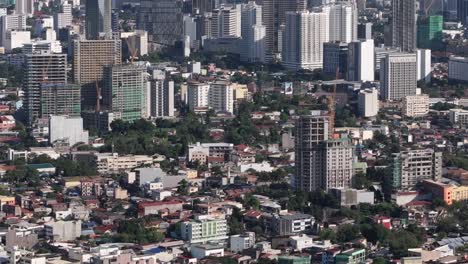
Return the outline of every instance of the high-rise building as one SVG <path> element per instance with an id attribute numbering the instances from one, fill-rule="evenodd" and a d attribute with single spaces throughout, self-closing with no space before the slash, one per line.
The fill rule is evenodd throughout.
<path id="1" fill-rule="evenodd" d="M 468 58 L 466 57 L 450 56 L 448 66 L 448 76 L 449 80 L 468 82 L 468 74 L 467 76 L 468 68 Z"/>
<path id="2" fill-rule="evenodd" d="M 417 61 L 416 54 L 412 53 L 393 53 L 391 54 L 387 54 L 386 57 L 381 59 L 380 74 L 381 96 L 385 100 L 399 100 L 409 95 L 415 95 L 417 86 Z"/>
<path id="3" fill-rule="evenodd" d="M 418 48 L 423 49 L 434 49 L 438 50 L 442 48 L 443 32 L 442 34 L 443 26 L 443 16 L 437 15 L 429 16 L 418 20 L 417 37 Z"/>
<path id="4" fill-rule="evenodd" d="M 183 41 L 183 19 L 182 6 L 183 4 L 181 0 L 140 0 L 140 8 L 137 17 L 137 28 L 148 32 L 149 41 L 156 44 L 173 46 L 176 41 Z"/>
<path id="5" fill-rule="evenodd" d="M 104 67 L 103 86 L 102 94 L 103 100 L 103 107 L 112 112 L 117 112 L 121 113 L 121 119 L 125 121 L 132 121 L 137 120 L 147 115 L 148 111 L 146 101 L 147 82 L 145 76 L 147 68 L 133 65 L 115 65 Z"/>
<path id="6" fill-rule="evenodd" d="M 375 77 L 374 76 L 374 43 L 373 39 L 367 39 L 365 40 L 361 40 L 349 43 L 348 50 L 348 70 L 347 79 L 350 81 L 374 81 Z"/>
<path id="7" fill-rule="evenodd" d="M 354 148 L 349 139 L 345 138 L 339 139 L 331 139 L 324 142 L 320 149 L 321 155 L 323 158 L 323 167 L 325 170 L 325 175 L 323 175 L 323 184 L 322 189 L 327 190 L 334 188 L 342 188 L 346 189 L 352 187 L 352 183 L 354 176 L 353 162 L 354 156 Z"/>
<path id="8" fill-rule="evenodd" d="M 324 12 L 314 12 L 302 11 L 300 12 L 288 12 L 286 15 L 286 24 L 283 32 L 282 63 L 287 69 L 293 70 L 306 69 L 313 70 L 318 68 L 322 68 L 323 58 L 323 44 L 329 41 L 328 28 L 329 30 L 328 19 L 328 14 Z"/>
<path id="9" fill-rule="evenodd" d="M 431 50 L 429 49 L 419 49 L 416 51 L 417 59 L 417 80 L 419 81 L 423 81 L 427 83 L 431 81 L 431 74 L 432 70 L 431 63 Z"/>
<path id="10" fill-rule="evenodd" d="M 265 62 L 265 26 L 262 25 L 262 7 L 252 1 L 242 5 L 241 10 L 241 31 L 242 41 L 241 60 L 248 62 Z"/>
<path id="11" fill-rule="evenodd" d="M 234 103 L 233 84 L 227 81 L 217 81 L 210 84 L 209 99 L 209 106 L 217 112 L 221 112 L 233 114 L 234 112 Z"/>
<path id="12" fill-rule="evenodd" d="M 331 137 L 332 132 L 330 122 L 330 116 L 319 111 L 314 111 L 309 115 L 302 115 L 296 122 L 296 126 L 295 147 L 296 151 L 295 156 L 296 176 L 294 182 L 296 189 L 304 191 L 311 191 L 320 189 L 324 186 L 323 177 L 325 170 L 322 154 L 320 150 L 320 145 Z"/>
<path id="13" fill-rule="evenodd" d="M 48 84 L 67 84 L 67 61 L 66 54 L 57 54 L 46 52 L 31 54 L 24 54 L 24 69 L 23 88 L 25 95 L 24 106 L 26 113 L 28 123 L 33 123 L 37 118 L 41 118 L 41 86 Z"/>
<path id="14" fill-rule="evenodd" d="M 465 26 L 468 25 L 468 0 L 457 0 L 456 8 L 458 21 L 465 25 Z"/>
<path id="15" fill-rule="evenodd" d="M 346 76 L 348 67 L 348 44 L 341 42 L 328 42 L 324 43 L 323 52 L 323 73 L 335 76 L 338 68 L 340 76 Z"/>
<path id="16" fill-rule="evenodd" d="M 357 37 L 359 39 L 372 39 L 372 26 L 373 24 L 369 22 L 365 23 L 362 23 L 358 24 L 358 28 Z"/>
<path id="17" fill-rule="evenodd" d="M 427 115 L 429 111 L 429 96 L 425 94 L 420 94 L 422 95 L 418 95 L 406 96 L 403 100 L 403 111 L 402 109 L 403 115 L 410 117 L 418 117 Z"/>
<path id="18" fill-rule="evenodd" d="M 217 3 L 219 3 L 219 0 L 192 0 L 192 14 L 198 14 L 202 15 L 208 12 L 212 12 L 217 6 Z"/>
<path id="19" fill-rule="evenodd" d="M 65 28 L 72 25 L 72 21 L 73 17 L 72 12 L 72 7 L 69 3 L 64 3 L 62 6 L 62 11 L 54 14 L 54 30 L 58 31 L 60 29 Z"/>
<path id="20" fill-rule="evenodd" d="M 187 103 L 189 107 L 190 110 L 195 112 L 202 111 L 208 111 L 209 105 L 209 98 L 210 84 L 206 83 L 190 82 L 188 83 L 187 92 Z"/>
<path id="21" fill-rule="evenodd" d="M 100 33 L 105 33 L 106 37 L 110 38 L 112 31 L 111 17 L 112 5 L 112 0 L 86 0 L 86 38 L 90 40 L 99 38 Z"/>
<path id="22" fill-rule="evenodd" d="M 355 1 L 346 1 L 342 2 L 338 2 L 324 6 L 322 9 L 324 12 L 328 14 L 329 22 L 329 41 L 338 41 L 342 42 L 349 43 L 357 39 L 357 35 L 358 13 Z"/>
<path id="23" fill-rule="evenodd" d="M 212 11 L 212 38 L 237 37 L 241 37 L 241 5 L 221 5 L 220 7 Z"/>
<path id="24" fill-rule="evenodd" d="M 413 52 L 416 48 L 416 0 L 392 0 L 392 15 L 393 13 L 392 22 L 392 46 L 399 48 L 404 52 Z"/>
<path id="25" fill-rule="evenodd" d="M 442 177 L 442 153 L 434 151 L 433 149 L 413 149 L 411 150 L 404 151 L 394 154 L 393 161 L 393 188 L 400 190 L 409 190 L 414 188 L 418 182 L 429 179 L 438 180 Z"/>
<path id="26" fill-rule="evenodd" d="M 56 144 L 70 146 L 70 147 L 76 144 L 81 142 L 87 144 L 89 139 L 89 132 L 83 129 L 83 119 L 79 116 L 53 115 L 51 115 L 49 119 L 49 143 L 54 145 Z"/>
<path id="27" fill-rule="evenodd" d="M 109 40 L 75 40 L 73 43 L 73 76 L 74 82 L 80 84 L 82 87 L 82 102 L 83 110 L 90 109 L 94 109 L 98 108 L 99 90 L 103 88 L 101 83 L 103 76 L 103 66 L 116 65 L 121 64 L 121 40 Z"/>
<path id="28" fill-rule="evenodd" d="M 377 115 L 379 110 L 379 106 L 378 93 L 377 89 L 374 88 L 370 89 L 361 90 L 358 95 L 358 106 L 359 114 L 364 117 L 372 117 Z"/>
<path id="29" fill-rule="evenodd" d="M 79 116 L 81 113 L 81 89 L 80 85 L 76 84 L 72 84 L 56 83 L 50 84 L 44 83 L 46 84 L 41 85 L 41 109 L 40 116 L 45 117 L 52 115 L 62 115 Z"/>
<path id="30" fill-rule="evenodd" d="M 32 16 L 32 15 L 34 11 L 34 1 L 32 0 L 16 0 L 15 9 L 15 14 L 21 15 Z"/>
<path id="31" fill-rule="evenodd" d="M 306 10 L 307 4 L 307 0 L 263 0 L 262 6 L 263 10 L 263 23 L 265 26 L 265 41 L 266 59 L 270 61 L 275 59 L 275 55 L 281 53 L 279 40 L 280 27 L 286 23 L 286 13 L 289 12 L 303 11 Z"/>
<path id="32" fill-rule="evenodd" d="M 13 15 L 9 15 L 1 16 L 0 19 L 0 29 L 1 45 L 5 47 L 6 36 L 7 32 L 13 30 L 25 30 L 26 28 L 26 20 L 27 16 L 25 15 L 19 15 L 15 14 Z"/>
<path id="33" fill-rule="evenodd" d="M 174 105 L 174 82 L 163 79 L 154 78 L 154 79 L 150 81 L 150 113 L 151 117 L 173 117 L 175 112 Z"/>

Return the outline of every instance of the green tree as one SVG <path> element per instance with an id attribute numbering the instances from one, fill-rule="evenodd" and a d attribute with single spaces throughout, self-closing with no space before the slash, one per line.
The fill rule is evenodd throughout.
<path id="1" fill-rule="evenodd" d="M 320 240 L 327 240 L 336 241 L 337 237 L 336 232 L 333 230 L 329 228 L 325 228 L 321 230 L 319 234 Z"/>
<path id="2" fill-rule="evenodd" d="M 397 231 L 393 233 L 390 239 L 389 244 L 390 251 L 393 253 L 395 258 L 399 258 L 404 257 L 408 255 L 408 249 L 411 248 L 416 248 L 420 246 L 420 244 L 418 240 L 414 234 L 410 232 L 403 230 L 401 231 Z"/>
<path id="3" fill-rule="evenodd" d="M 341 243 L 349 242 L 354 240 L 360 237 L 360 231 L 358 226 L 356 225 L 349 224 L 346 224 L 339 226 L 337 233 L 337 241 Z"/>

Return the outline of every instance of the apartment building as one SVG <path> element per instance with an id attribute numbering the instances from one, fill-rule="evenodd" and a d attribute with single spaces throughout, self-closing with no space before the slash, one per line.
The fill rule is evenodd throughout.
<path id="1" fill-rule="evenodd" d="M 141 155 L 130 155 L 120 156 L 116 153 L 94 153 L 98 172 L 102 173 L 117 172 L 129 170 L 145 165 L 153 165 L 153 159 L 151 156 Z"/>
<path id="2" fill-rule="evenodd" d="M 273 216 L 272 222 L 272 226 L 273 230 L 276 234 L 280 236 L 293 235 L 304 232 L 311 229 L 315 221 L 313 216 L 307 214 L 295 213 L 296 214 L 281 215 L 277 215 Z"/>
<path id="3" fill-rule="evenodd" d="M 213 157 L 223 159 L 223 161 L 229 161 L 232 152 L 234 147 L 233 143 L 201 143 L 197 142 L 196 144 L 192 144 L 188 146 L 188 161 L 193 161 L 197 160 L 201 163 L 205 163 L 209 157 Z"/>
<path id="4" fill-rule="evenodd" d="M 203 243 L 228 239 L 227 233 L 228 233 L 227 221 L 224 219 L 206 219 L 202 220 L 194 220 L 190 221 L 182 222 L 181 227 L 181 238 L 192 243 Z"/>
<path id="5" fill-rule="evenodd" d="M 427 115 L 429 111 L 429 96 L 424 94 L 420 95 L 418 95 L 406 96 L 403 100 L 403 105 L 402 109 L 403 115 L 410 117 L 419 117 Z"/>
<path id="6" fill-rule="evenodd" d="M 449 117 L 450 121 L 453 125 L 457 125 L 461 127 L 467 127 L 468 123 L 468 110 L 458 109 L 450 109 L 449 113 Z"/>

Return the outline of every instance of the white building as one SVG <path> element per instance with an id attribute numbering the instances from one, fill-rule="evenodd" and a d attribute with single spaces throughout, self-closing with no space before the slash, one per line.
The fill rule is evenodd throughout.
<path id="1" fill-rule="evenodd" d="M 255 245 L 255 233 L 253 232 L 247 232 L 244 234 L 238 235 L 234 235 L 230 236 L 230 251 L 235 252 L 241 252 L 246 249 L 251 248 Z"/>
<path id="2" fill-rule="evenodd" d="M 358 106 L 359 114 L 364 117 L 372 117 L 377 115 L 379 110 L 379 106 L 378 93 L 377 89 L 374 88 L 370 89 L 361 90 L 358 95 Z"/>
<path id="3" fill-rule="evenodd" d="M 26 30 L 26 20 L 27 16 L 25 15 L 20 15 L 14 14 L 16 15 L 9 15 L 1 16 L 0 18 L 0 22 L 1 24 L 0 29 L 1 45 L 5 47 L 5 41 L 6 33 L 11 30 Z"/>
<path id="4" fill-rule="evenodd" d="M 222 244 L 202 244 L 198 245 L 192 245 L 190 249 L 190 252 L 193 257 L 197 259 L 202 259 L 208 257 L 223 257 L 224 255 L 224 248 Z"/>
<path id="5" fill-rule="evenodd" d="M 289 242 L 293 248 L 294 250 L 301 251 L 304 249 L 311 248 L 313 245 L 314 247 L 313 239 L 311 236 L 303 235 L 300 235 L 296 236 L 291 236 L 289 240 Z"/>
<path id="6" fill-rule="evenodd" d="M 97 153 L 94 154 L 97 165 L 97 169 L 99 173 L 119 172 L 126 171 L 142 166 L 146 166 L 153 165 L 153 159 L 151 156 L 141 155 L 128 155 L 120 156 L 116 153 Z"/>
<path id="7" fill-rule="evenodd" d="M 417 61 L 416 54 L 412 53 L 392 53 L 381 59 L 380 75 L 381 95 L 382 99 L 387 100 L 399 100 L 404 98 L 409 95 L 415 95 L 417 86 Z"/>
<path id="8" fill-rule="evenodd" d="M 468 58 L 464 57 L 461 57 L 451 56 L 449 60 L 449 76 L 448 76 L 450 80 L 463 81 L 468 81 Z"/>
<path id="9" fill-rule="evenodd" d="M 187 91 L 187 102 L 190 110 L 192 111 L 196 111 L 200 109 L 203 109 L 208 110 L 209 106 L 209 98 L 210 84 L 206 83 L 196 83 L 192 82 L 188 84 Z"/>
<path id="10" fill-rule="evenodd" d="M 431 50 L 429 49 L 419 49 L 416 51 L 417 57 L 417 80 L 419 81 L 423 81 L 427 83 L 431 81 L 431 74 L 432 70 L 431 65 Z"/>
<path id="11" fill-rule="evenodd" d="M 202 220 L 197 220 L 182 222 L 181 227 L 181 235 L 182 239 L 188 241 L 193 244 L 194 243 L 204 243 L 208 242 L 219 241 L 228 239 L 227 232 L 227 221 L 224 219 L 206 219 Z"/>
<path id="12" fill-rule="evenodd" d="M 120 36 L 124 44 L 127 48 L 129 50 L 130 56 L 133 56 L 132 52 L 134 52 L 136 57 L 137 56 L 141 56 L 149 54 L 148 53 L 148 32 L 144 30 L 136 30 L 132 32 L 122 32 L 121 31 Z"/>
<path id="13" fill-rule="evenodd" d="M 262 6 L 256 4 L 256 3 L 252 1 L 247 4 L 243 4 L 241 7 L 241 30 L 242 41 L 241 60 L 248 62 L 265 62 L 265 40 L 266 28 L 262 24 Z"/>
<path id="14" fill-rule="evenodd" d="M 5 48 L 6 53 L 7 52 L 11 52 L 13 49 L 17 48 L 21 48 L 23 45 L 31 42 L 31 35 L 30 31 L 7 31 L 5 35 L 5 38 L 3 43 Z"/>
<path id="15" fill-rule="evenodd" d="M 429 111 L 429 96 L 424 94 L 420 94 L 422 95 L 418 95 L 406 96 L 403 100 L 403 115 L 410 117 L 418 117 L 427 115 Z"/>
<path id="16" fill-rule="evenodd" d="M 32 0 L 16 0 L 15 9 L 15 14 L 19 14 L 28 16 L 32 16 L 34 11 L 34 1 Z"/>
<path id="17" fill-rule="evenodd" d="M 212 38 L 237 37 L 241 37 L 241 5 L 222 5 L 212 11 Z"/>
<path id="18" fill-rule="evenodd" d="M 216 112 L 224 112 L 232 114 L 234 111 L 234 99 L 233 84 L 227 81 L 218 81 L 209 84 L 207 83 L 189 83 L 187 89 L 187 97 L 189 109 L 196 112 L 199 111 L 205 112 L 212 108 Z"/>
<path id="19" fill-rule="evenodd" d="M 82 142 L 87 144 L 89 140 L 88 131 L 83 129 L 83 119 L 80 117 L 58 116 L 50 116 L 49 123 L 49 141 L 51 144 L 60 143 L 65 143 L 71 147 L 77 143 Z"/>
<path id="20" fill-rule="evenodd" d="M 152 80 L 150 80 L 150 92 L 148 97 L 150 106 L 149 105 L 150 113 L 151 117 L 174 117 L 175 112 L 174 101 L 174 82 L 172 81 L 165 80 L 165 78 L 159 78 L 157 73 L 153 72 Z"/>
<path id="21" fill-rule="evenodd" d="M 455 125 L 457 125 L 461 127 L 467 127 L 468 123 L 468 110 L 458 109 L 450 109 L 449 114 L 449 118 L 451 123 Z"/>
<path id="22" fill-rule="evenodd" d="M 301 12 L 286 12 L 286 22 L 284 30 L 282 33 L 282 63 L 287 69 L 294 70 L 305 69 L 314 70 L 322 67 L 323 59 L 323 44 L 329 41 L 329 23 L 328 14 L 324 12 L 319 13 L 317 12 L 299 11 Z"/>
<path id="23" fill-rule="evenodd" d="M 62 12 L 56 13 L 54 15 L 54 30 L 58 31 L 60 29 L 65 28 L 69 26 L 72 26 L 72 21 L 73 17 L 72 12 L 72 6 L 68 3 L 66 2 L 62 4 Z"/>
<path id="24" fill-rule="evenodd" d="M 76 238 L 81 236 L 81 220 L 77 220 L 75 221 L 60 221 L 48 223 L 44 225 L 45 233 L 46 237 L 55 241 L 74 241 Z"/>
<path id="25" fill-rule="evenodd" d="M 62 53 L 62 46 L 60 42 L 61 41 L 55 40 L 50 41 L 46 40 L 33 40 L 32 42 L 23 44 L 22 48 L 22 52 L 25 54 L 32 54 L 38 52 L 47 51 L 51 53 Z"/>
<path id="26" fill-rule="evenodd" d="M 205 163 L 208 156 L 209 157 L 215 157 L 224 158 L 229 157 L 234 145 L 230 143 L 201 143 L 197 142 L 199 143 L 188 145 L 188 161 L 193 161 L 197 160 L 201 163 Z"/>
<path id="27" fill-rule="evenodd" d="M 364 82 L 369 81 L 374 81 L 375 77 L 374 76 L 375 71 L 374 62 L 374 39 L 367 39 L 353 42 L 348 44 L 348 70 L 347 79 L 350 81 L 360 81 Z"/>
<path id="28" fill-rule="evenodd" d="M 335 2 L 330 4 L 323 7 L 323 12 L 327 13 L 329 18 L 329 41 L 338 41 L 346 43 L 349 43 L 357 39 L 357 35 L 358 13 L 356 5 L 354 1 L 347 2 Z"/>

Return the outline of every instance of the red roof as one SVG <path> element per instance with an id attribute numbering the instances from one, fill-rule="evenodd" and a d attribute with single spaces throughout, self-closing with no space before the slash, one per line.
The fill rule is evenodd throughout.
<path id="1" fill-rule="evenodd" d="M 182 204 L 182 202 L 178 201 L 156 201 L 154 202 L 142 202 L 138 203 L 138 207 L 140 208 L 144 207 L 157 206 L 169 205 Z"/>

